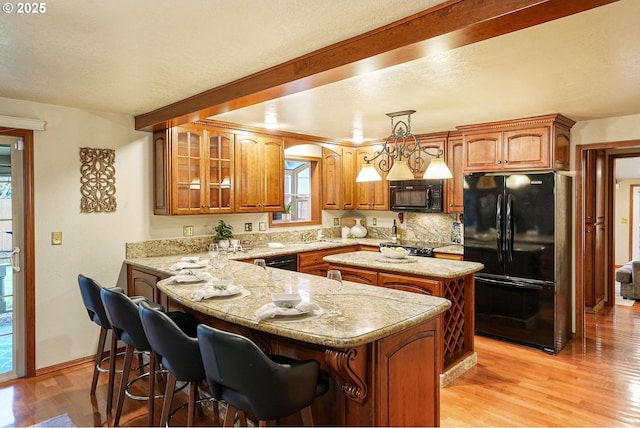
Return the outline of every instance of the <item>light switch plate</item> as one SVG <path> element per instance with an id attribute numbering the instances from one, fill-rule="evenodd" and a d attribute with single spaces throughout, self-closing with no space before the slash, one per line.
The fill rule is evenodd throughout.
<path id="1" fill-rule="evenodd" d="M 252 225 L 254 224 L 250 223 L 246 223 L 245 222 L 244 227 L 245 232 L 249 232 L 252 231 Z"/>
<path id="2" fill-rule="evenodd" d="M 266 231 L 267 227 L 265 222 L 259 222 L 259 231 Z"/>
<path id="3" fill-rule="evenodd" d="M 335 226 L 339 226 L 340 222 L 340 219 L 336 217 L 333 220 L 333 225 Z"/>
<path id="4" fill-rule="evenodd" d="M 183 236 L 193 236 L 193 226 L 183 226 Z"/>
<path id="5" fill-rule="evenodd" d="M 51 235 L 51 245 L 61 245 L 62 243 L 62 232 L 52 232 Z"/>

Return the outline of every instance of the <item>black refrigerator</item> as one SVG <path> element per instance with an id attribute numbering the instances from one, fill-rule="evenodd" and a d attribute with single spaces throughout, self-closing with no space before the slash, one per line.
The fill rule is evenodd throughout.
<path id="1" fill-rule="evenodd" d="M 542 173 L 474 174 L 464 177 L 464 260 L 484 263 L 484 269 L 476 273 L 475 286 L 475 330 L 478 334 L 538 348 L 550 353 L 559 353 L 571 336 L 571 262 L 571 232 L 572 228 L 571 177 L 555 172 Z"/>

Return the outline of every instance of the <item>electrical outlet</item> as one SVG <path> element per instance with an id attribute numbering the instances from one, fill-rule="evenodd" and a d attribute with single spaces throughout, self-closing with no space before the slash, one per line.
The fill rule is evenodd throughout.
<path id="1" fill-rule="evenodd" d="M 336 218 L 333 219 L 333 225 L 335 226 L 339 226 L 340 219 L 336 217 Z"/>
<path id="2" fill-rule="evenodd" d="M 193 226 L 183 226 L 183 236 L 193 236 Z"/>
<path id="3" fill-rule="evenodd" d="M 266 231 L 267 227 L 267 226 L 265 222 L 259 222 L 259 231 Z"/>
<path id="4" fill-rule="evenodd" d="M 52 232 L 51 235 L 51 245 L 62 245 L 62 232 Z"/>
<path id="5" fill-rule="evenodd" d="M 245 223 L 244 226 L 244 231 L 247 232 L 251 232 L 252 230 L 252 223 Z"/>
<path id="6" fill-rule="evenodd" d="M 375 226 L 377 225 L 377 218 L 374 217 L 372 220 L 372 225 Z"/>

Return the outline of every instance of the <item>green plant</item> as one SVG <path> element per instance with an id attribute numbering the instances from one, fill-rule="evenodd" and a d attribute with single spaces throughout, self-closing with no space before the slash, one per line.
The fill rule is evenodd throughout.
<path id="1" fill-rule="evenodd" d="M 233 237 L 233 227 L 230 225 L 225 223 L 224 220 L 219 220 L 218 225 L 213 228 L 215 232 L 215 239 L 218 241 L 227 240 Z"/>
<path id="2" fill-rule="evenodd" d="M 292 201 L 284 205 L 284 214 L 291 214 L 291 211 Z"/>

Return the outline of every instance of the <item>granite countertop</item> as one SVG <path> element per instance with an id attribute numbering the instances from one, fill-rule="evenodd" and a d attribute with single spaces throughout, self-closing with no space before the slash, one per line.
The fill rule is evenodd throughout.
<path id="1" fill-rule="evenodd" d="M 243 291 L 237 295 L 207 299 L 197 302 L 190 299 L 193 291 L 202 288 L 204 283 L 176 284 L 169 278 L 158 282 L 157 286 L 162 292 L 192 309 L 232 323 L 281 336 L 310 343 L 341 349 L 363 345 L 416 325 L 447 310 L 451 304 L 447 299 L 345 281 L 336 298 L 327 291 L 328 278 L 277 269 L 267 268 L 269 279 L 257 277 L 257 268 L 245 262 L 230 261 L 224 276 L 232 278 L 234 285 L 243 285 Z M 322 308 L 308 314 L 256 321 L 255 310 L 271 301 L 271 292 L 298 292 L 303 300 L 316 303 Z M 168 267 L 179 260 L 180 256 L 165 256 L 145 260 L 127 260 L 130 264 L 172 274 Z M 335 306 L 343 312 L 340 316 L 332 316 L 326 312 Z M 208 271 L 213 274 L 208 267 L 197 271 Z"/>
<path id="2" fill-rule="evenodd" d="M 391 271 L 416 275 L 444 278 L 455 278 L 476 272 L 484 268 L 484 265 L 480 263 L 440 259 L 427 257 L 409 256 L 403 259 L 393 259 L 384 257 L 383 254 L 365 251 L 358 251 L 326 256 L 322 259 L 326 262 L 373 269 Z"/>

